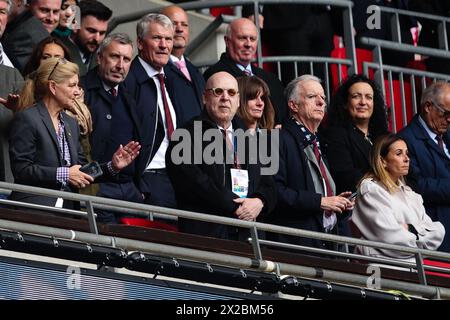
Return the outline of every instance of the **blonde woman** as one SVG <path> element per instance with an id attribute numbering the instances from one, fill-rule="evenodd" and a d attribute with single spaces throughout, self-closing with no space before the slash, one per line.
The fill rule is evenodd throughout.
<path id="1" fill-rule="evenodd" d="M 32 78 L 27 80 L 20 99 L 27 101 L 38 101 L 35 105 L 15 114 L 10 133 L 10 155 L 13 173 L 16 183 L 74 192 L 92 183 L 94 179 L 89 175 L 79 170 L 86 162 L 79 142 L 80 130 L 77 122 L 63 111 L 71 107 L 74 99 L 80 95 L 80 90 L 78 86 L 78 65 L 59 58 L 53 58 L 43 61 Z M 132 141 L 124 147 L 120 146 L 113 156 L 111 161 L 100 166 L 106 178 L 114 175 L 133 161 L 139 153 L 140 145 Z M 61 205 L 56 198 L 13 192 L 10 199 L 21 201 L 52 206 Z M 67 208 L 74 208 L 74 204 L 68 200 L 63 206 Z"/>
<path id="2" fill-rule="evenodd" d="M 363 239 L 410 247 L 434 250 L 438 249 L 445 235 L 445 230 L 441 222 L 433 222 L 430 217 L 426 214 L 422 197 L 405 184 L 404 178 L 408 173 L 410 162 L 406 143 L 400 138 L 392 134 L 381 136 L 376 142 L 371 157 L 371 170 L 362 180 L 358 189 L 358 195 L 352 217 L 352 221 L 359 231 Z M 358 246 L 356 251 L 366 255 L 380 257 L 388 257 L 410 261 L 414 261 L 414 256 L 408 253 Z"/>

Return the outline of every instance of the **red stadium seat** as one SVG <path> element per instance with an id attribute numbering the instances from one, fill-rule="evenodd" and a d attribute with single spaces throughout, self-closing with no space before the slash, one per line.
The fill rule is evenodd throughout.
<path id="1" fill-rule="evenodd" d="M 424 263 L 425 265 L 438 267 L 445 268 L 450 270 L 450 263 L 448 262 L 436 261 L 434 260 L 424 259 Z M 438 272 L 426 271 L 425 273 L 428 275 L 434 275 L 443 277 L 450 278 L 450 274 L 447 274 Z"/>
<path id="2" fill-rule="evenodd" d="M 170 224 L 157 221 L 152 221 L 147 219 L 141 218 L 120 218 L 120 223 L 123 224 L 133 226 L 137 226 L 149 228 L 160 229 L 177 232 L 178 228 L 177 227 Z"/>

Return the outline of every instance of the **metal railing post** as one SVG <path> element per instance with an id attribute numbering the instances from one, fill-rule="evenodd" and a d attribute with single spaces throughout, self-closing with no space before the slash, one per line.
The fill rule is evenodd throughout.
<path id="1" fill-rule="evenodd" d="M 92 203 L 92 201 L 86 201 L 85 203 L 88 215 L 87 213 L 87 215 L 90 229 L 91 233 L 98 234 L 98 230 L 96 222 L 94 209 Z"/>
<path id="2" fill-rule="evenodd" d="M 418 253 L 415 254 L 415 257 L 417 266 L 417 270 L 419 278 L 419 280 L 421 284 L 426 286 L 427 284 L 427 282 L 424 267 L 422 255 L 419 251 Z"/>
<path id="3" fill-rule="evenodd" d="M 262 255 L 260 246 L 259 242 L 258 231 L 256 227 L 257 226 L 254 226 L 250 228 L 251 238 L 251 242 L 254 254 L 255 254 L 255 258 L 258 260 L 262 260 Z"/>

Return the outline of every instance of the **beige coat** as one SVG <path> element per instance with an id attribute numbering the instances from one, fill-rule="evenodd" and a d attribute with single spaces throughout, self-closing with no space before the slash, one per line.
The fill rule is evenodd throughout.
<path id="1" fill-rule="evenodd" d="M 352 221 L 359 230 L 363 239 L 431 250 L 436 250 L 441 244 L 445 234 L 445 230 L 443 226 L 440 222 L 433 222 L 430 217 L 426 214 L 423 204 L 422 196 L 416 193 L 409 187 L 401 184 L 400 189 L 392 194 L 380 183 L 371 179 L 365 179 L 361 184 L 352 217 Z M 410 259 L 414 257 L 409 254 L 401 252 L 359 246 L 355 249 L 360 253 L 371 256 L 396 258 L 401 259 Z M 404 228 L 402 224 L 412 224 L 418 232 L 418 240 L 415 235 Z"/>

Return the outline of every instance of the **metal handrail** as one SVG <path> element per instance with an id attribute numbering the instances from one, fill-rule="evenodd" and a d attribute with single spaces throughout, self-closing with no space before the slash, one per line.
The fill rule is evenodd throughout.
<path id="1" fill-rule="evenodd" d="M 411 254 L 412 256 L 419 253 L 427 257 L 441 259 L 450 260 L 450 253 L 407 247 L 384 243 L 353 238 L 306 230 L 279 226 L 265 223 L 244 221 L 236 219 L 188 211 L 123 201 L 112 199 L 60 191 L 29 186 L 0 182 L 0 188 L 29 193 L 33 193 L 45 196 L 58 197 L 74 201 L 89 201 L 94 205 L 101 204 L 113 211 L 119 208 L 128 208 L 147 212 L 151 211 L 178 217 L 228 225 L 236 227 L 240 227 L 249 229 L 255 227 L 259 230 L 302 237 L 308 237 L 323 241 L 330 241 L 338 243 L 346 243 L 349 245 L 358 245 L 378 248 L 381 249 L 398 251 Z M 331 255 L 334 252 L 330 251 Z"/>
<path id="2" fill-rule="evenodd" d="M 40 226 L 19 222 L 0 219 L 0 228 L 19 231 L 23 233 L 31 233 L 45 235 L 50 237 L 106 246 L 112 246 L 130 251 L 138 251 L 167 256 L 174 256 L 179 258 L 217 264 L 239 268 L 256 270 L 266 272 L 274 272 L 278 269 L 281 274 L 314 278 L 342 283 L 350 283 L 356 285 L 366 286 L 368 278 L 367 276 L 306 266 L 275 262 L 268 260 L 257 260 L 245 257 L 187 248 L 180 248 L 175 246 L 116 237 L 93 234 L 71 230 L 50 227 Z M 450 289 L 428 285 L 428 286 L 396 280 L 382 279 L 381 284 L 381 289 L 388 290 L 400 290 L 425 297 L 434 298 L 438 297 L 443 298 L 450 299 Z"/>
<path id="3" fill-rule="evenodd" d="M 352 63 L 349 69 L 349 74 L 358 73 L 356 61 L 356 52 L 354 38 L 352 35 L 353 29 L 353 20 L 352 13 L 353 2 L 346 0 L 255 0 L 251 1 L 247 0 L 220 0 L 216 1 L 194 1 L 176 4 L 185 10 L 194 10 L 219 7 L 228 6 L 237 6 L 253 4 L 255 16 L 259 15 L 258 5 L 271 4 L 299 4 L 322 5 L 328 5 L 343 8 L 343 30 L 344 40 L 346 44 L 346 54 L 348 58 Z M 160 6 L 160 7 L 139 11 L 111 18 L 108 27 L 108 34 L 120 24 L 136 21 L 145 15 L 150 13 L 159 12 L 167 6 Z M 258 37 L 257 52 L 257 61 L 259 66 L 262 66 L 262 54 L 261 37 Z M 260 32 L 259 19 L 255 19 L 258 35 Z"/>

